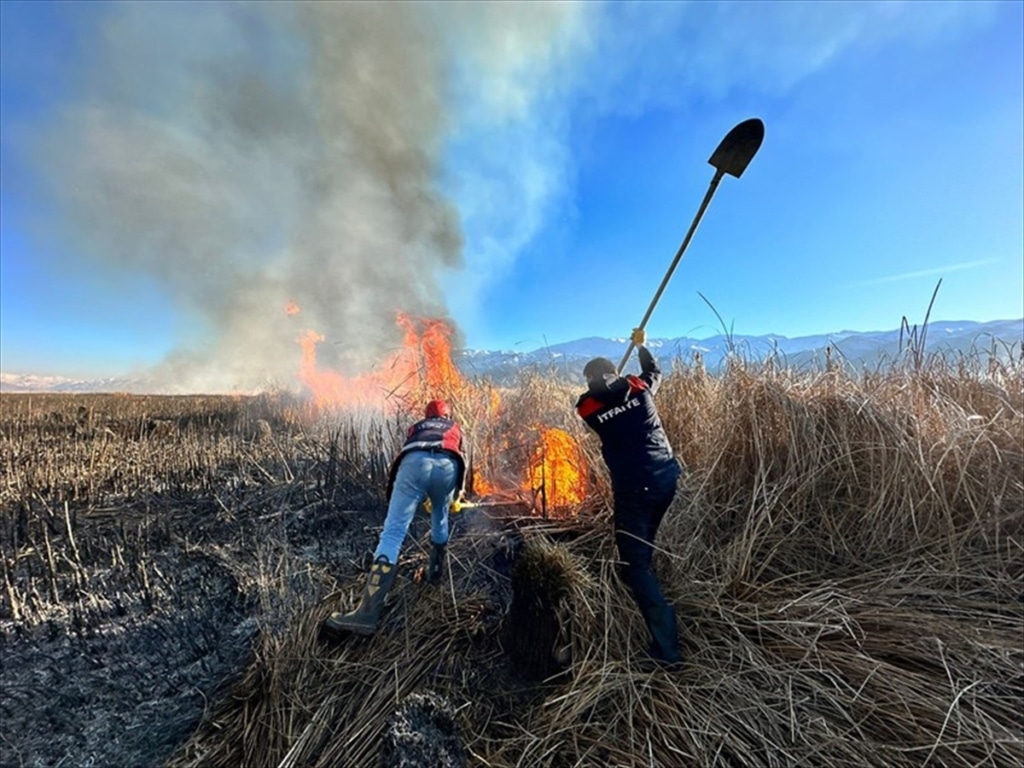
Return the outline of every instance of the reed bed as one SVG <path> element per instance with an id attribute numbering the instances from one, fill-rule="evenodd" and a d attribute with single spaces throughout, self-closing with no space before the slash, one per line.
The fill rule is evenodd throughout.
<path id="1" fill-rule="evenodd" d="M 324 643 L 316 631 L 327 612 L 354 604 L 362 584 L 356 568 L 343 575 L 332 595 L 295 603 L 282 632 L 261 634 L 254 662 L 169 765 L 173 766 L 364 766 L 376 764 L 387 718 L 413 694 L 430 693 L 452 703 L 471 766 L 1019 766 L 1024 764 L 1024 379 L 1019 364 L 982 368 L 967 359 L 915 358 L 912 365 L 854 375 L 839 370 L 799 371 L 735 360 L 714 377 L 697 366 L 677 366 L 658 395 L 663 420 L 689 472 L 660 533 L 656 565 L 669 599 L 677 606 L 686 660 L 681 670 L 652 670 L 642 662 L 647 637 L 637 610 L 617 577 L 609 518 L 607 481 L 594 439 L 578 431 L 591 471 L 592 498 L 569 519 L 540 521 L 467 513 L 455 531 L 449 581 L 438 589 L 414 580 L 425 550 L 412 541 L 380 632 L 373 638 Z M 534 397 L 533 407 L 504 411 L 501 429 L 514 439 L 554 402 L 571 409 L 572 387 L 532 378 L 515 397 Z M 558 627 L 546 636 L 554 672 L 545 680 L 534 680 L 515 656 L 514 632 L 531 610 L 534 623 Z"/>

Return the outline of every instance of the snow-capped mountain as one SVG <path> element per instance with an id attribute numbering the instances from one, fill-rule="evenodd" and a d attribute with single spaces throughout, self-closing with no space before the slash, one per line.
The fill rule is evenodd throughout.
<path id="1" fill-rule="evenodd" d="M 1024 319 L 983 322 L 931 322 L 922 334 L 919 328 L 872 332 L 847 331 L 793 338 L 775 335 L 719 335 L 708 338 L 649 338 L 648 345 L 665 368 L 677 361 L 686 364 L 692 363 L 698 353 L 708 371 L 715 372 L 731 352 L 749 361 L 761 361 L 773 355 L 781 365 L 797 368 L 823 364 L 828 347 L 834 361 L 842 361 L 854 370 L 875 367 L 897 359 L 909 349 L 918 349 L 923 334 L 925 353 L 994 355 L 1000 358 L 1020 357 L 1024 348 Z M 471 350 L 457 352 L 456 362 L 465 376 L 488 378 L 498 383 L 510 383 L 523 372 L 539 371 L 580 382 L 582 366 L 591 358 L 601 356 L 618 363 L 630 342 L 625 338 L 590 337 L 551 345 L 527 352 Z M 142 393 L 154 389 L 142 378 L 112 378 L 91 380 L 0 373 L 0 392 L 111 392 Z"/>
<path id="2" fill-rule="evenodd" d="M 920 328 L 872 332 L 847 331 L 794 338 L 775 335 L 719 335 L 708 338 L 648 338 L 648 346 L 664 367 L 677 360 L 685 364 L 692 363 L 698 353 L 708 371 L 715 372 L 731 352 L 749 361 L 758 361 L 773 356 L 784 366 L 799 368 L 824 362 L 827 348 L 831 348 L 832 360 L 842 361 L 855 370 L 877 366 L 897 359 L 911 349 L 919 348 L 922 335 Z M 618 363 L 628 347 L 629 339 L 591 337 L 548 346 L 529 352 L 495 352 L 466 350 L 457 361 L 466 375 L 487 377 L 505 382 L 524 370 L 541 370 L 579 380 L 582 367 L 591 358 L 601 356 Z M 923 336 L 925 353 L 994 354 L 1002 358 L 1021 354 L 1024 343 L 1024 319 L 986 322 L 935 322 L 928 325 Z"/>
<path id="3" fill-rule="evenodd" d="M 47 376 L 0 373 L 0 392 L 11 393 L 20 392 L 29 393 L 52 392 L 72 392 L 141 393 L 147 391 L 147 382 L 139 379 L 117 378 L 89 379 L 77 379 L 59 376 Z"/>

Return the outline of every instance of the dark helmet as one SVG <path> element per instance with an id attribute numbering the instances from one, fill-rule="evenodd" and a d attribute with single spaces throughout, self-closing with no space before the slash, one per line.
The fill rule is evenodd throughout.
<path id="1" fill-rule="evenodd" d="M 428 418 L 434 418 L 438 417 L 445 418 L 449 418 L 451 414 L 450 408 L 447 402 L 443 400 L 438 399 L 430 401 L 426 406 L 424 415 Z"/>
<path id="2" fill-rule="evenodd" d="M 617 375 L 617 370 L 614 364 L 609 359 L 602 357 L 598 357 L 589 361 L 585 366 L 583 370 L 583 374 L 588 383 L 597 382 L 603 382 L 608 374 Z"/>

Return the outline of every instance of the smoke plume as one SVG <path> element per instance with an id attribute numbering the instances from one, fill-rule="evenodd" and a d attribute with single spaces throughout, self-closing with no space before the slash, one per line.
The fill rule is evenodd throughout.
<path id="1" fill-rule="evenodd" d="M 177 350 L 160 369 L 164 388 L 211 391 L 289 382 L 298 370 L 300 332 L 311 328 L 326 337 L 316 352 L 321 365 L 351 374 L 364 370 L 400 342 L 395 314 L 446 316 L 439 278 L 464 264 L 460 214 L 439 183 L 446 141 L 462 108 L 455 105 L 456 45 L 507 33 L 514 40 L 521 24 L 536 26 L 524 12 L 467 11 L 465 6 L 349 2 L 301 4 L 116 4 L 105 18 L 83 69 L 80 98 L 68 106 L 41 142 L 38 155 L 58 200 L 67 241 L 112 271 L 149 277 L 199 326 L 198 341 Z"/>

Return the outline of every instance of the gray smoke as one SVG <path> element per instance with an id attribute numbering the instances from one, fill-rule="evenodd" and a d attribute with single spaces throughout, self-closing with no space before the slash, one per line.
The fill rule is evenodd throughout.
<path id="1" fill-rule="evenodd" d="M 402 335 L 393 322 L 397 311 L 430 316 L 447 315 L 438 277 L 463 264 L 460 213 L 438 189 L 445 139 L 451 129 L 452 41 L 480 38 L 472 27 L 495 34 L 497 23 L 516 31 L 514 13 L 464 12 L 450 30 L 446 16 L 462 7 L 391 3 L 232 4 L 146 3 L 113 5 L 83 69 L 82 98 L 66 108 L 37 151 L 59 201 L 67 242 L 113 272 L 150 276 L 198 325 L 200 342 L 178 349 L 160 370 L 164 388 L 211 391 L 292 382 L 298 369 L 300 332 L 311 328 L 327 337 L 317 350 L 320 365 L 349 373 L 363 371 L 396 347 Z M 296 316 L 284 312 L 290 300 L 302 309 Z"/>

